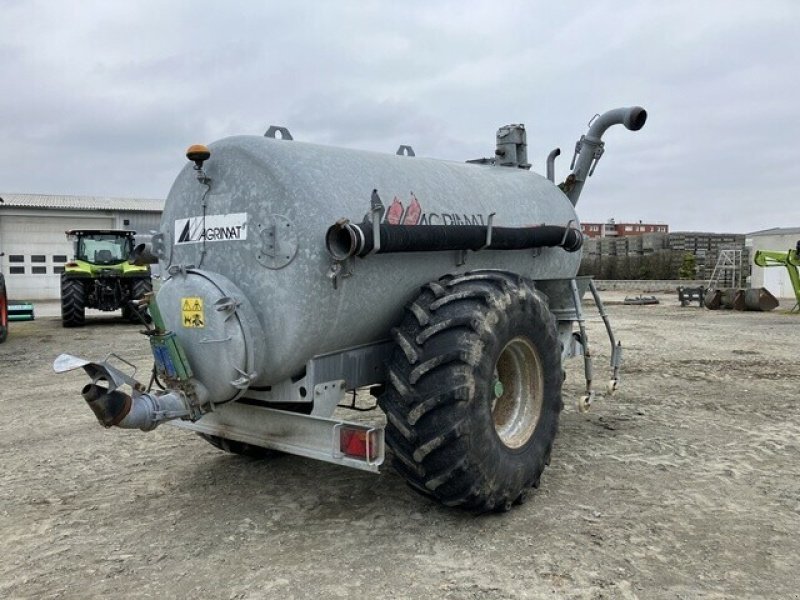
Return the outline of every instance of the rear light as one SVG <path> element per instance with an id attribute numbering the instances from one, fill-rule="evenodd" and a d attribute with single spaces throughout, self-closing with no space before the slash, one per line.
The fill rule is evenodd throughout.
<path id="1" fill-rule="evenodd" d="M 344 425 L 339 428 L 339 451 L 346 456 L 363 460 L 370 462 L 376 460 L 379 455 L 379 447 L 380 441 L 379 430 L 375 429 L 368 430 Z"/>

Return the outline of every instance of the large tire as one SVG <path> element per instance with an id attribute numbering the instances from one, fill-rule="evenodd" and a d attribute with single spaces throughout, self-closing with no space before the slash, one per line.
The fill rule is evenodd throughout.
<path id="1" fill-rule="evenodd" d="M 137 300 L 141 298 L 147 293 L 152 292 L 153 288 L 151 279 L 136 279 L 131 283 L 130 296 L 130 300 Z M 141 323 L 143 319 L 148 324 L 151 320 L 146 308 L 136 309 L 131 305 L 126 303 L 123 307 L 123 318 L 135 323 Z M 136 314 L 138 310 L 139 315 Z"/>
<path id="2" fill-rule="evenodd" d="M 69 279 L 62 276 L 61 283 L 61 305 L 62 325 L 65 327 L 74 327 L 83 326 L 85 321 L 85 314 L 86 292 L 84 282 L 78 279 Z"/>
<path id="3" fill-rule="evenodd" d="M 0 343 L 4 343 L 7 338 L 8 332 L 8 304 L 7 295 L 4 278 L 2 274 L 0 274 Z"/>
<path id="4" fill-rule="evenodd" d="M 258 459 L 274 457 L 283 455 L 283 453 L 278 451 L 250 444 L 213 435 L 201 433 L 197 433 L 198 436 L 217 448 L 226 452 L 245 456 Z"/>
<path id="5" fill-rule="evenodd" d="M 475 271 L 462 276 L 447 277 L 425 286 L 416 300 L 408 306 L 402 324 L 392 332 L 397 345 L 388 369 L 388 388 L 378 402 L 387 415 L 386 438 L 394 456 L 393 464 L 411 487 L 446 504 L 480 512 L 508 510 L 513 504 L 522 502 L 532 486 L 537 488 L 554 443 L 561 406 L 561 357 L 555 321 L 544 297 L 518 275 L 497 271 Z"/>

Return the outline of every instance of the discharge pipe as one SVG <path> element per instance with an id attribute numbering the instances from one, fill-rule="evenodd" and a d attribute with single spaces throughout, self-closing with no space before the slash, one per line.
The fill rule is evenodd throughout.
<path id="1" fill-rule="evenodd" d="M 131 253 L 128 262 L 133 265 L 140 266 L 144 266 L 158 263 L 159 259 L 153 252 L 153 249 L 151 243 L 141 243 L 136 246 Z"/>
<path id="2" fill-rule="evenodd" d="M 638 106 L 614 109 L 604 113 L 592 121 L 587 134 L 583 135 L 576 145 L 575 154 L 570 168 L 574 169 L 563 185 L 563 190 L 572 203 L 576 205 L 586 180 L 592 174 L 597 163 L 602 155 L 604 144 L 601 139 L 606 130 L 614 125 L 621 124 L 631 131 L 638 131 L 643 127 L 647 119 L 647 113 L 645 109 Z"/>
<path id="3" fill-rule="evenodd" d="M 419 226 L 380 224 L 379 229 L 379 244 L 375 243 L 373 225 L 368 222 L 357 224 L 344 220 L 330 227 L 326 234 L 326 247 L 333 259 L 340 261 L 355 256 L 363 257 L 375 253 L 421 252 L 456 250 L 515 250 L 546 247 L 560 247 L 569 252 L 574 252 L 582 248 L 583 236 L 577 228 L 547 225 L 517 228 L 476 225 L 435 225 Z"/>
<path id="4" fill-rule="evenodd" d="M 140 429 L 144 431 L 150 431 L 164 421 L 191 416 L 192 412 L 187 399 L 180 391 L 169 391 L 160 395 L 145 393 L 132 397 L 118 389 L 112 390 L 91 382 L 82 388 L 82 395 L 100 423 L 106 427 L 115 426 L 128 429 Z"/>

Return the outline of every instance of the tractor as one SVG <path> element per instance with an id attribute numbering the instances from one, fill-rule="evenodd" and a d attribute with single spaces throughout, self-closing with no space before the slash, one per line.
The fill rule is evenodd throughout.
<path id="1" fill-rule="evenodd" d="M 123 318 L 133 322 L 140 322 L 147 314 L 130 303 L 152 291 L 152 281 L 149 267 L 133 265 L 129 261 L 134 245 L 134 231 L 122 230 L 71 230 L 66 232 L 68 239 L 74 243 L 74 258 L 66 263 L 61 278 L 61 305 L 62 323 L 64 327 L 83 326 L 85 321 L 85 309 L 90 308 L 105 311 L 113 311 L 121 309 Z"/>

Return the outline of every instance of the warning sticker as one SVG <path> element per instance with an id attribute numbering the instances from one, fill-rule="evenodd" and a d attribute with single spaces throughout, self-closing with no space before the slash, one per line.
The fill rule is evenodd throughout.
<path id="1" fill-rule="evenodd" d="M 186 297 L 181 299 L 181 310 L 183 327 L 190 328 L 204 328 L 203 298 L 197 297 Z"/>

